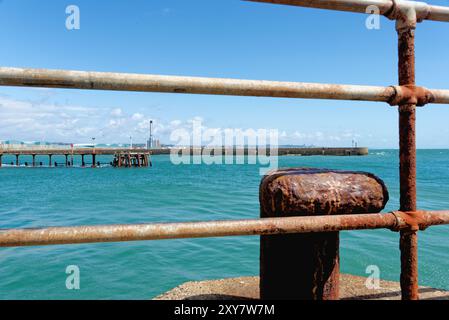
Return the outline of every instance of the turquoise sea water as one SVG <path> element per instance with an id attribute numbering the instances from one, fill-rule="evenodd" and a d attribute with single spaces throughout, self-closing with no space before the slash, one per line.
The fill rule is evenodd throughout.
<path id="1" fill-rule="evenodd" d="M 169 156 L 153 156 L 153 168 L 115 169 L 107 166 L 98 169 L 82 168 L 13 168 L 3 167 L 0 171 L 0 228 L 23 228 L 47 226 L 83 225 L 255 218 L 259 217 L 258 190 L 260 180 L 259 167 L 254 165 L 172 165 Z M 193 239 L 15 248 L 0 248 L 0 299 L 149 299 L 186 281 L 252 275 L 258 274 L 258 237 L 229 237 L 225 238 Z M 398 280 L 400 267 L 399 261 L 398 234 L 385 230 L 342 232 L 342 271 L 363 276 L 368 265 L 378 265 L 383 279 Z M 357 157 L 288 156 L 279 158 L 280 167 L 300 166 L 369 171 L 376 174 L 384 180 L 390 190 L 390 200 L 385 210 L 398 209 L 398 150 L 372 150 L 369 156 Z M 449 150 L 418 150 L 418 204 L 421 209 L 449 209 Z M 421 284 L 449 289 L 449 226 L 437 226 L 420 233 L 419 263 Z M 67 275 L 65 271 L 68 265 L 78 265 L 81 275 L 80 290 L 67 290 L 65 284 Z M 13 161 L 12 157 L 3 157 L 4 164 Z M 111 158 L 103 157 L 99 161 L 110 162 Z M 63 163 L 63 158 L 55 158 L 58 162 Z M 23 158 L 22 162 L 32 160 Z"/>

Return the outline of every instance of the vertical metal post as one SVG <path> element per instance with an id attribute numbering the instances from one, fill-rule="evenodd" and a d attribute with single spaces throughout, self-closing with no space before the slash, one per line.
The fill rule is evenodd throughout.
<path id="1" fill-rule="evenodd" d="M 150 136 L 148 145 L 148 149 L 151 149 L 153 146 L 152 140 L 153 140 L 152 132 L 152 128 L 153 122 L 154 121 L 150 120 Z"/>
<path id="2" fill-rule="evenodd" d="M 34 168 L 36 164 L 35 159 L 36 155 L 34 153 L 32 156 L 32 165 Z"/>
<path id="3" fill-rule="evenodd" d="M 399 145 L 400 149 L 399 153 L 400 157 L 400 211 L 416 211 L 416 135 L 415 125 L 416 119 L 416 105 L 408 103 L 399 105 Z M 418 293 L 418 263 L 417 242 L 418 238 L 416 230 L 402 230 L 400 234 L 401 266 L 401 275 L 400 279 L 402 295 L 402 300 L 416 300 L 419 298 Z M 399 63 L 398 61 L 399 79 L 399 85 L 415 85 L 415 25 L 404 25 L 398 20 L 397 24 Z"/>
<path id="4" fill-rule="evenodd" d="M 16 154 L 16 166 L 19 166 L 19 154 Z"/>
<path id="5" fill-rule="evenodd" d="M 0 154 L 0 169 L 2 166 L 2 154 Z"/>
<path id="6" fill-rule="evenodd" d="M 81 154 L 81 158 L 82 162 L 81 160 L 81 166 L 84 167 L 85 166 L 84 155 L 85 154 Z"/>
<path id="7" fill-rule="evenodd" d="M 52 156 L 53 155 L 49 154 L 49 167 L 52 167 Z"/>
<path id="8" fill-rule="evenodd" d="M 92 155 L 92 168 L 95 168 L 96 166 L 96 155 L 94 152 Z"/>
<path id="9" fill-rule="evenodd" d="M 68 167 L 69 166 L 68 163 L 68 156 L 66 153 L 65 158 L 65 166 Z"/>

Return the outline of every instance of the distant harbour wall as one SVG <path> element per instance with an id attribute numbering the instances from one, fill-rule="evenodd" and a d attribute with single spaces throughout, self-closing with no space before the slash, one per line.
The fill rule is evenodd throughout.
<path id="1" fill-rule="evenodd" d="M 280 156 L 294 155 L 309 156 L 317 155 L 326 156 L 361 156 L 368 155 L 369 151 L 367 147 L 347 148 L 296 148 L 290 147 L 292 148 L 278 148 L 276 153 Z M 257 155 L 260 150 L 260 153 L 264 153 L 264 149 L 248 148 L 243 149 L 241 148 L 223 148 L 218 147 L 217 149 L 209 148 L 177 148 L 179 153 L 183 152 L 192 155 L 198 155 L 207 152 L 212 155 L 215 155 L 215 151 L 219 152 L 223 155 L 232 155 L 236 154 L 253 155 Z M 169 154 L 175 149 L 163 148 L 158 149 L 151 149 L 151 154 L 154 155 Z M 268 149 L 267 147 L 265 155 L 271 155 L 269 147 Z"/>
<path id="2" fill-rule="evenodd" d="M 305 156 L 314 155 L 341 156 L 359 156 L 368 155 L 369 152 L 367 147 L 360 147 L 354 148 L 349 148 L 280 148 L 278 154 L 281 155 L 301 155 Z"/>

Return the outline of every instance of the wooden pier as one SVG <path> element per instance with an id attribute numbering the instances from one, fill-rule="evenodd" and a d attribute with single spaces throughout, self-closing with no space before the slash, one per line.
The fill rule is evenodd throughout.
<path id="1" fill-rule="evenodd" d="M 101 166 L 96 157 L 98 155 L 109 155 L 114 156 L 114 160 L 110 164 L 115 167 L 146 167 L 151 166 L 150 154 L 150 150 L 145 149 L 105 148 L 77 148 L 71 149 L 67 148 L 55 149 L 25 148 L 21 149 L 0 149 L 0 167 L 2 167 L 2 159 L 4 155 L 11 155 L 15 156 L 15 162 L 11 163 L 16 166 L 20 166 L 20 156 L 31 156 L 32 160 L 29 167 L 38 167 L 43 165 L 43 162 L 36 163 L 36 156 L 48 156 L 48 167 L 59 166 L 59 163 L 51 161 L 53 156 L 65 156 L 64 167 L 72 167 L 74 162 L 74 157 L 81 157 L 81 167 L 86 167 L 85 156 L 91 157 L 92 162 L 91 167 Z M 24 165 L 28 166 L 27 161 Z"/>
<path id="2" fill-rule="evenodd" d="M 150 160 L 150 157 L 148 153 L 131 152 L 119 152 L 115 154 L 114 159 L 112 165 L 115 167 L 145 167 L 152 166 L 152 164 Z"/>

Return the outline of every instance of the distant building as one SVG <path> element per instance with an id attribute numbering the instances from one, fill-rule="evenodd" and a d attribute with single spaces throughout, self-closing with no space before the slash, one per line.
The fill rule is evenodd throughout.
<path id="1" fill-rule="evenodd" d="M 147 140 L 147 147 L 148 149 L 155 148 L 161 148 L 161 144 L 159 139 L 152 139 L 154 138 Z"/>

